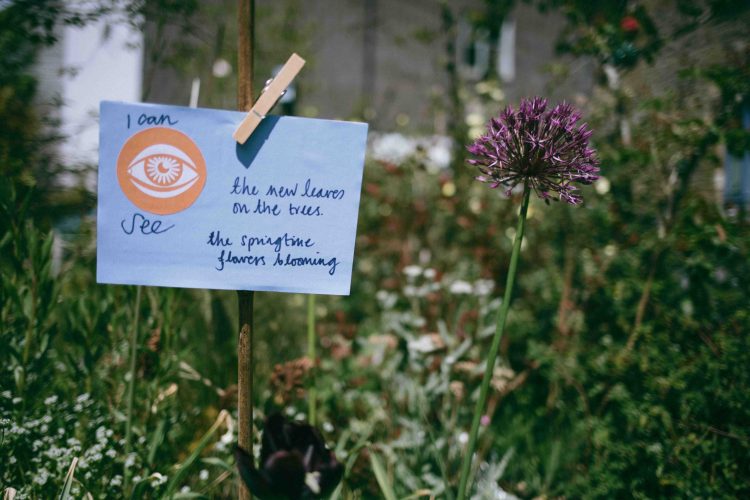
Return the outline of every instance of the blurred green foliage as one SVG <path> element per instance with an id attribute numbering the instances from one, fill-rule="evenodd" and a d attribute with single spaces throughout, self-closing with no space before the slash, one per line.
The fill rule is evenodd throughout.
<path id="1" fill-rule="evenodd" d="M 740 498 L 750 496 L 750 312 L 750 235 L 745 215 L 727 216 L 706 181 L 719 164 L 719 145 L 738 132 L 737 102 L 747 103 L 747 59 L 744 55 L 707 68 L 683 68 L 685 75 L 707 76 L 719 98 L 707 104 L 692 99 L 707 83 L 695 77 L 681 81 L 690 91 L 653 98 L 601 86 L 587 103 L 605 178 L 584 192 L 583 208 L 532 201 L 514 299 L 477 457 L 475 498 L 495 498 L 504 491 L 520 497 L 645 498 L 689 497 Z M 95 239 L 87 202 L 79 200 L 80 227 L 65 238 L 50 230 L 56 201 L 40 182 L 48 165 L 40 156 L 44 142 L 33 106 L 34 81 L 27 71 L 35 49 L 48 40 L 2 30 L 0 60 L 0 170 L 3 174 L 0 237 L 0 488 L 17 488 L 24 498 L 48 498 L 59 493 L 72 458 L 79 458 L 71 490 L 74 496 L 149 498 L 232 498 L 235 488 L 230 446 L 235 439 L 236 297 L 226 292 L 145 288 L 138 304 L 134 287 L 96 285 L 94 271 Z M 270 410 L 304 417 L 310 369 L 315 373 L 321 431 L 348 470 L 337 498 L 420 497 L 452 498 L 472 410 L 509 257 L 518 203 L 471 180 L 475 173 L 456 157 L 454 169 L 434 169 L 424 148 L 396 162 L 367 159 L 351 297 L 319 297 L 317 305 L 320 359 L 314 367 L 297 361 L 304 349 L 304 297 L 265 293 L 256 295 L 256 426 Z M 138 328 L 133 454 L 124 454 L 129 335 Z M 590 19 L 580 2 L 548 2 L 547 8 L 576 9 L 567 19 Z M 596 44 L 599 64 L 608 64 L 618 44 Z M 719 9 L 701 17 L 703 23 L 727 11 L 726 2 L 708 2 Z M 2 27 L 14 26 L 12 7 L 0 11 Z M 601 23 L 619 25 L 622 12 L 614 10 Z M 623 141 L 622 120 L 629 122 L 631 133 Z M 625 76 L 640 60 L 617 68 Z M 142 321 L 133 325 L 136 308 Z"/>

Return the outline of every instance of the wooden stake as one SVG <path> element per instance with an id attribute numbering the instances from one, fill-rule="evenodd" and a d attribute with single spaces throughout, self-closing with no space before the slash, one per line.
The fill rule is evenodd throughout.
<path id="1" fill-rule="evenodd" d="M 254 0 L 238 0 L 238 108 L 242 111 L 249 111 L 253 105 L 253 90 L 252 86 L 253 70 L 254 20 Z"/>
<path id="2" fill-rule="evenodd" d="M 240 325 L 237 351 L 238 359 L 238 425 L 239 431 L 238 444 L 252 456 L 253 452 L 252 439 L 253 413 L 253 309 L 254 291 L 238 291 L 239 327 Z M 238 79 L 237 83 L 238 87 L 238 109 L 242 111 L 249 111 L 253 104 L 252 79 L 253 73 L 254 11 L 254 0 L 238 0 L 238 62 L 237 69 Z M 239 495 L 239 500 L 251 500 L 251 494 L 240 478 Z"/>
<path id="3" fill-rule="evenodd" d="M 253 353 L 253 309 L 254 291 L 238 291 L 239 322 L 240 328 L 238 342 L 238 410 L 239 446 L 245 450 L 252 456 L 253 445 L 252 440 L 253 412 L 253 365 L 252 361 Z M 241 479 L 239 485 L 239 500 L 251 500 L 251 494 Z"/>

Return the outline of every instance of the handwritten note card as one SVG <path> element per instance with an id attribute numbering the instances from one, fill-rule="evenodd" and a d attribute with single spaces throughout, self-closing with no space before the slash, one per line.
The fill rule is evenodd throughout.
<path id="1" fill-rule="evenodd" d="M 367 124 L 292 117 L 268 116 L 242 147 L 232 139 L 232 132 L 245 114 L 240 112 L 155 105 L 102 102 L 100 116 L 100 150 L 98 196 L 97 281 L 103 283 L 225 289 L 259 290 L 342 295 L 349 294 L 367 131 Z"/>

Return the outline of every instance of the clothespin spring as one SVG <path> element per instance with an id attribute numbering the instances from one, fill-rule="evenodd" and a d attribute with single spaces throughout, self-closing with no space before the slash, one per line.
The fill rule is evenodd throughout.
<path id="1" fill-rule="evenodd" d="M 272 77 L 268 79 L 267 79 L 261 91 L 261 95 L 266 92 L 266 91 L 269 87 L 273 81 L 275 79 Z M 253 112 L 258 118 L 262 120 L 262 119 L 266 118 L 267 115 L 258 113 L 254 108 L 250 111 Z M 281 93 L 278 99 L 280 99 L 287 93 L 287 89 L 284 89 Z"/>

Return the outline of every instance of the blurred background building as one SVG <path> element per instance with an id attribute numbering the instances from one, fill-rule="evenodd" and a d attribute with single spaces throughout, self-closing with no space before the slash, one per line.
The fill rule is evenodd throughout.
<path id="1" fill-rule="evenodd" d="M 480 134 L 489 115 L 524 96 L 545 95 L 553 101 L 568 100 L 585 108 L 602 81 L 615 92 L 646 97 L 680 92 L 702 103 L 708 113 L 713 98 L 711 86 L 702 94 L 677 76 L 676 67 L 722 63 L 747 36 L 748 16 L 698 28 L 685 36 L 667 40 L 657 64 L 639 64 L 623 76 L 588 57 L 562 56 L 558 50 L 566 19 L 558 8 L 544 12 L 524 2 L 397 0 L 256 0 L 255 94 L 291 52 L 299 52 L 308 62 L 286 99 L 274 112 L 321 118 L 362 120 L 370 123 L 375 155 L 396 160 L 418 148 L 426 149 L 438 169 L 449 165 L 459 138 Z M 39 102 L 64 104 L 57 111 L 65 138 L 61 152 L 70 161 L 96 162 L 98 101 L 103 100 L 139 100 L 188 106 L 192 97 L 200 107 L 235 108 L 236 1 L 214 0 L 199 3 L 197 10 L 179 23 L 159 15 L 146 20 L 143 34 L 107 17 L 83 28 L 63 27 L 59 43 L 44 53 L 38 68 L 43 84 Z M 750 158 L 722 153 L 726 158 L 723 171 L 706 170 L 693 178 L 698 188 L 714 199 L 744 205 L 750 198 Z M 656 23 L 666 32 L 676 21 L 672 7 L 650 2 Z M 623 139 L 628 141 L 630 123 L 624 119 L 621 124 Z"/>
<path id="2" fill-rule="evenodd" d="M 505 16 L 484 23 L 490 26 L 477 26 L 475 20 L 485 9 L 485 1 L 463 0 L 444 5 L 434 0 L 403 2 L 396 0 L 330 0 L 279 2 L 260 0 L 256 2 L 258 55 L 255 79 L 260 82 L 271 76 L 269 66 L 282 64 L 293 50 L 299 53 L 309 61 L 297 80 L 298 89 L 295 112 L 302 115 L 342 119 L 356 117 L 367 120 L 375 131 L 402 130 L 425 133 L 447 133 L 446 121 L 461 118 L 448 115 L 443 101 L 450 99 L 452 77 L 471 84 L 494 79 L 503 84 L 492 95 L 496 100 L 514 102 L 526 95 L 544 94 L 556 99 L 571 99 L 591 93 L 593 66 L 585 61 L 573 63 L 560 79 L 564 59 L 555 54 L 555 45 L 564 22 L 560 13 L 543 14 L 532 6 L 520 4 Z M 145 73 L 154 75 L 149 82 L 148 101 L 185 105 L 189 99 L 192 79 L 171 67 L 152 67 L 147 57 Z M 235 38 L 225 39 L 234 28 L 232 18 L 204 28 L 215 31 L 215 53 L 232 52 Z M 202 88 L 214 91 L 215 79 L 230 78 L 225 65 L 206 64 L 213 72 L 197 70 L 195 74 L 204 80 Z M 155 44 L 156 28 L 150 25 L 145 45 Z M 269 43 L 288 47 L 287 51 L 268 49 Z M 233 2 L 212 2 L 231 11 Z M 234 95 L 230 94 L 223 104 L 231 108 Z M 180 38 L 175 29 L 166 38 Z M 216 96 L 204 96 L 201 100 L 213 102 Z M 279 54 L 272 60 L 264 54 Z"/>

